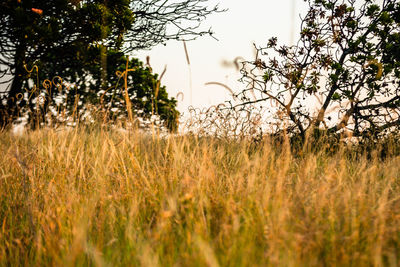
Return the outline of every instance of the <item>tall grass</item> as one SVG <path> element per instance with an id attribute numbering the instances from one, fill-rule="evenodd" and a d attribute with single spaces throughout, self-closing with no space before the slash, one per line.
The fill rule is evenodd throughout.
<path id="1" fill-rule="evenodd" d="M 362 154 L 353 154 L 344 147 L 335 153 L 305 151 L 293 156 L 287 144 L 277 147 L 267 140 L 255 144 L 249 141 L 226 141 L 209 137 L 199 138 L 191 135 L 162 138 L 133 131 L 124 133 L 108 130 L 78 128 L 70 131 L 40 130 L 19 137 L 6 132 L 0 135 L 0 265 L 61 266 L 259 266 L 369 266 L 396 266 L 400 260 L 400 157 L 389 157 L 383 161 L 376 156 L 370 158 Z"/>

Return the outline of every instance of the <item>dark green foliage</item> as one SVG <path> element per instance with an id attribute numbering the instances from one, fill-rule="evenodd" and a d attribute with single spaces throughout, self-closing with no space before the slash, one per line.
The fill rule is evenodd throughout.
<path id="1" fill-rule="evenodd" d="M 36 126 L 44 123 L 56 97 L 61 97 L 60 93 L 42 87 L 41 82 L 57 76 L 63 78 L 63 82 L 70 84 L 72 89 L 65 93 L 74 105 L 99 104 L 99 93 L 114 85 L 117 79 L 115 73 L 126 61 L 127 53 L 137 49 L 148 48 L 171 39 L 190 39 L 212 32 L 199 29 L 200 22 L 210 13 L 219 11 L 218 7 L 209 8 L 205 6 L 206 0 L 188 0 L 169 2 L 158 0 L 57 0 L 53 1 L 31 0 L 3 0 L 0 5 L 0 76 L 7 77 L 2 83 L 10 85 L 0 94 L 0 129 L 5 127 L 23 115 L 29 114 L 29 120 Z M 131 64 L 138 69 L 128 74 L 131 80 L 129 92 L 132 98 L 134 111 L 139 115 L 139 109 L 147 118 L 151 114 L 159 114 L 161 119 L 171 128 L 177 127 L 171 124 L 177 115 L 175 100 L 169 99 L 164 87 L 160 87 L 157 75 L 152 74 L 150 70 L 145 68 L 136 59 Z M 26 70 L 37 65 L 39 76 L 37 80 Z M 187 28 L 174 26 L 187 22 Z M 155 83 L 159 89 L 157 97 L 155 95 Z M 36 88 L 28 80 L 33 77 Z M 73 105 L 67 109 L 77 111 Z M 42 101 L 37 100 L 41 93 Z M 40 101 L 40 108 L 36 106 Z"/>
<path id="2" fill-rule="evenodd" d="M 107 56 L 107 75 L 105 84 L 101 84 L 101 69 L 99 65 L 93 65 L 88 74 L 93 79 L 81 79 L 77 85 L 77 93 L 81 96 L 82 102 L 80 106 L 84 107 L 85 101 L 101 106 L 107 110 L 108 119 L 123 118 L 127 116 L 126 105 L 124 95 L 125 89 L 123 73 L 127 68 L 133 71 L 128 71 L 127 80 L 127 88 L 133 111 L 136 116 L 148 119 L 153 115 L 158 115 L 165 125 L 170 130 L 176 130 L 179 114 L 176 108 L 177 101 L 173 98 L 169 98 L 165 86 L 160 86 L 160 81 L 157 74 L 153 74 L 149 66 L 145 67 L 138 59 L 130 59 L 127 67 L 126 63 L 128 59 L 121 51 L 109 50 Z M 102 91 L 97 89 L 103 87 Z M 71 103 L 74 99 L 69 99 Z"/>
<path id="3" fill-rule="evenodd" d="M 58 76 L 62 77 L 72 83 L 91 66 L 99 63 L 99 43 L 106 43 L 110 48 L 121 49 L 121 43 L 117 37 L 123 35 L 131 26 L 134 21 L 134 15 L 129 8 L 129 1 L 124 0 L 111 2 L 103 1 L 87 1 L 74 4 L 68 0 L 46 1 L 40 1 L 36 0 L 24 1 L 7 0 L 2 2 L 0 10 L 1 21 L 0 42 L 1 64 L 7 67 L 1 72 L 11 74 L 12 82 L 2 96 L 1 109 L 1 127 L 5 126 L 27 112 L 31 118 L 38 118 L 33 111 L 37 97 L 40 93 L 39 89 L 30 97 L 25 92 L 33 90 L 32 85 L 27 83 L 29 75 L 26 69 L 34 65 L 39 67 L 40 81 Z M 54 92 L 48 91 L 46 96 L 41 111 L 47 110 L 47 106 L 54 96 Z M 19 102 L 15 101 L 20 94 L 26 95 Z M 40 118 L 45 119 L 45 114 L 41 114 Z"/>

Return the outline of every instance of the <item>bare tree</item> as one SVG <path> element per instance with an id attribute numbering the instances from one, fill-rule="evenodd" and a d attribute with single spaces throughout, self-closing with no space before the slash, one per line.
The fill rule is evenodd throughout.
<path id="1" fill-rule="evenodd" d="M 150 48 L 160 43 L 164 44 L 169 40 L 192 40 L 200 36 L 206 35 L 213 36 L 212 28 L 204 29 L 200 26 L 204 19 L 213 13 L 221 12 L 225 11 L 217 6 L 208 6 L 208 0 L 178 0 L 174 1 L 160 0 L 131 0 L 131 8 L 135 16 L 135 22 L 125 36 L 125 47 L 126 51 Z"/>

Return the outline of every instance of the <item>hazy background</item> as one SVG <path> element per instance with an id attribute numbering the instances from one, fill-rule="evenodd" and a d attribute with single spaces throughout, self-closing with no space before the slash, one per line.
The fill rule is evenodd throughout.
<path id="1" fill-rule="evenodd" d="M 162 79 L 162 84 L 166 86 L 170 96 L 176 97 L 179 92 L 183 92 L 184 98 L 179 96 L 178 109 L 182 112 L 186 112 L 189 106 L 204 107 L 220 103 L 230 98 L 230 93 L 222 87 L 217 85 L 205 85 L 208 81 L 225 83 L 236 92 L 245 86 L 237 81 L 241 77 L 232 63 L 231 67 L 224 66 L 223 61 L 233 61 L 237 56 L 251 61 L 254 57 L 254 43 L 258 46 L 265 46 L 268 39 L 274 36 L 278 37 L 278 44 L 289 44 L 297 38 L 300 26 L 300 13 L 305 15 L 306 7 L 305 1 L 295 0 L 228 0 L 226 1 L 210 1 L 210 4 L 219 2 L 221 7 L 228 8 L 228 12 L 211 15 L 203 24 L 204 28 L 212 27 L 218 41 L 207 36 L 186 43 L 189 54 L 191 66 L 192 86 L 190 85 L 190 73 L 182 42 L 174 41 L 168 42 L 166 46 L 160 45 L 155 47 L 150 51 L 141 51 L 133 55 L 146 62 L 146 56 L 150 56 L 150 63 L 155 73 L 162 73 L 166 64 L 168 69 Z M 192 98 L 190 95 L 192 87 Z"/>
<path id="2" fill-rule="evenodd" d="M 170 41 L 165 45 L 159 45 L 148 51 L 139 51 L 131 55 L 146 62 L 146 57 L 150 55 L 150 62 L 154 72 L 161 74 L 167 65 L 167 70 L 162 79 L 162 84 L 166 86 L 170 96 L 176 97 L 179 92 L 183 92 L 183 99 L 181 94 L 178 99 L 178 110 L 186 113 L 188 106 L 203 107 L 218 104 L 230 99 L 230 93 L 222 87 L 217 85 L 204 85 L 208 82 L 219 82 L 227 85 L 237 93 L 245 86 L 237 81 L 241 76 L 234 66 L 233 61 L 236 57 L 241 57 L 246 60 L 252 60 L 254 56 L 254 43 L 258 46 L 265 46 L 269 38 L 278 36 L 278 44 L 291 44 L 298 36 L 300 25 L 300 14 L 306 14 L 306 3 L 301 0 L 248 0 L 244 1 L 238 0 L 209 0 L 210 5 L 219 4 L 221 8 L 228 9 L 226 12 L 214 14 L 208 17 L 202 25 L 203 30 L 211 27 L 217 40 L 207 35 L 186 43 L 190 60 L 190 72 L 182 42 Z M 6 85 L 0 85 L 0 90 L 5 90 Z M 230 67 L 222 63 L 231 62 Z"/>

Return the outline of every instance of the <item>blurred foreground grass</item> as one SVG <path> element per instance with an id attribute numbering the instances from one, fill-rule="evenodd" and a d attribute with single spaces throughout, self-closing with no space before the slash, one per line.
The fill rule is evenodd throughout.
<path id="1" fill-rule="evenodd" d="M 190 136 L 161 138 L 134 132 L 122 132 L 107 130 L 78 129 L 68 131 L 42 130 L 19 136 L 8 133 L 0 133 L 0 266 L 28 265 L 33 266 L 291 266 L 370 266 L 396 266 L 400 260 L 400 157 L 391 156 L 382 161 L 378 157 L 352 153 L 343 148 L 332 154 L 304 151 L 295 157 L 285 145 L 277 147 L 266 141 L 256 144 L 246 141 L 228 141 Z"/>

